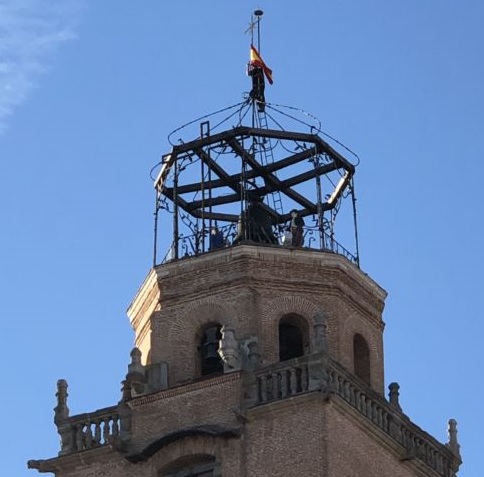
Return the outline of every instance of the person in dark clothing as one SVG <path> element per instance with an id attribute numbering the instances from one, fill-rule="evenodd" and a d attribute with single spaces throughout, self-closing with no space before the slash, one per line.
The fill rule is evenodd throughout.
<path id="1" fill-rule="evenodd" d="M 291 210 L 291 218 L 290 229 L 292 236 L 292 245 L 298 247 L 302 247 L 304 243 L 303 230 L 304 222 L 303 218 L 299 216 L 297 210 Z"/>
<path id="2" fill-rule="evenodd" d="M 210 250 L 221 248 L 224 246 L 224 238 L 222 232 L 215 226 L 211 228 L 210 237 Z"/>
<path id="3" fill-rule="evenodd" d="M 278 242 L 274 234 L 272 217 L 263 204 L 263 198 L 259 196 L 252 196 L 247 208 L 239 219 L 238 229 L 238 233 L 234 243 L 239 243 L 245 239 L 255 242 L 271 244 L 277 244 Z M 245 237 L 243 233 L 243 226 L 246 230 Z"/>
<path id="4" fill-rule="evenodd" d="M 252 89 L 250 92 L 249 96 L 257 101 L 258 112 L 265 112 L 265 86 L 264 73 L 262 68 L 253 66 L 249 68 L 248 74 L 252 77 Z"/>

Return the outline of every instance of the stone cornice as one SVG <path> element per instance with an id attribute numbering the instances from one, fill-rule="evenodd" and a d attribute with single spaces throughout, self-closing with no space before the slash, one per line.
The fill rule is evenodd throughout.
<path id="1" fill-rule="evenodd" d="M 29 460 L 27 464 L 29 469 L 35 469 L 41 472 L 52 472 L 54 473 L 61 472 L 78 467 L 97 463 L 113 461 L 120 461 L 120 454 L 114 450 L 114 447 L 109 445 L 91 449 L 53 458 L 40 460 Z"/>
<path id="2" fill-rule="evenodd" d="M 165 280 L 169 280 L 173 285 L 164 291 L 165 305 L 169 307 L 171 298 L 176 298 L 178 306 L 182 302 L 195 299 L 206 292 L 205 287 L 195 286 L 182 297 L 176 292 L 179 284 L 195 279 L 201 283 L 210 283 L 210 293 L 216 293 L 220 289 L 226 290 L 241 286 L 247 286 L 250 278 L 250 285 L 262 284 L 267 287 L 273 285 L 290 291 L 291 286 L 297 286 L 299 291 L 307 289 L 309 293 L 314 291 L 314 287 L 319 285 L 324 292 L 336 296 L 335 290 L 356 308 L 362 310 L 369 316 L 381 315 L 387 293 L 367 275 L 343 256 L 330 252 L 326 252 L 309 249 L 291 249 L 280 247 L 241 245 L 194 257 L 190 257 L 155 267 L 158 279 L 162 285 Z M 292 266 L 301 276 L 306 269 L 313 274 L 294 282 L 288 277 L 284 284 L 276 277 L 280 266 Z M 257 276 L 263 262 L 275 272 L 273 283 L 263 275 Z M 319 267 L 324 274 L 320 279 L 313 275 Z M 233 273 L 227 281 L 222 273 Z M 335 280 L 325 279 L 330 273 Z"/>

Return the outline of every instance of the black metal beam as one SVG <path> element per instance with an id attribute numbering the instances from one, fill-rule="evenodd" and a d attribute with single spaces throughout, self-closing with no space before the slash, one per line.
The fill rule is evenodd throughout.
<path id="1" fill-rule="evenodd" d="M 283 159 L 267 165 L 265 168 L 268 172 L 275 172 L 291 165 L 293 165 L 303 161 L 311 157 L 315 153 L 313 149 L 307 149 Z M 241 181 L 241 173 L 229 175 L 228 174 L 227 179 L 220 179 L 212 180 L 210 184 L 212 189 L 228 186 L 233 189 L 233 184 L 239 184 Z M 199 182 L 188 184 L 178 186 L 178 194 L 182 194 L 194 192 L 199 192 L 201 189 L 201 183 Z M 259 172 L 254 170 L 246 171 L 246 179 L 252 179 L 259 176 Z M 316 147 L 316 154 L 322 153 Z M 169 188 L 165 188 L 165 190 L 169 190 Z"/>
<path id="2" fill-rule="evenodd" d="M 199 218 L 203 217 L 208 220 L 212 219 L 213 220 L 228 222 L 233 223 L 237 223 L 239 219 L 239 216 L 234 214 L 229 214 L 217 212 L 208 212 L 206 210 L 203 214 L 201 209 L 197 209 L 190 212 L 194 217 Z"/>
<path id="3" fill-rule="evenodd" d="M 328 173 L 336 170 L 340 168 L 337 164 L 333 163 L 329 163 L 318 167 L 306 172 L 292 177 L 288 179 L 282 180 L 282 185 L 285 187 L 291 187 L 314 178 L 318 175 L 322 176 Z"/>
<path id="4" fill-rule="evenodd" d="M 202 149 L 195 150 L 196 153 L 207 166 L 211 168 L 213 172 L 219 176 L 220 180 L 224 182 L 224 186 L 225 185 L 233 189 L 237 193 L 241 194 L 241 189 L 240 184 L 235 183 L 231 183 L 229 174 L 217 163 L 211 158 L 211 156 Z M 209 187 L 213 188 L 212 183 Z"/>
<path id="5" fill-rule="evenodd" d="M 275 175 L 267 171 L 267 166 L 262 165 L 240 145 L 237 140 L 233 139 L 229 141 L 229 143 L 233 149 L 239 156 L 243 157 L 252 168 L 259 173 L 259 174 L 269 185 L 269 192 L 281 191 L 281 192 L 305 208 L 311 208 L 316 206 L 313 203 L 303 196 L 289 187 L 284 187 L 282 181 L 278 179 Z"/>

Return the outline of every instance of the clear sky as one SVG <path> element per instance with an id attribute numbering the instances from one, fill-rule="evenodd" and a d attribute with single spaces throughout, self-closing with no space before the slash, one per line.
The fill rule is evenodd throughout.
<path id="1" fill-rule="evenodd" d="M 72 415 L 117 403 L 134 337 L 124 312 L 151 266 L 154 193 L 148 171 L 170 148 L 166 137 L 174 128 L 205 113 L 239 102 L 251 83 L 245 74 L 250 38 L 244 34 L 254 8 L 264 9 L 262 54 L 274 73 L 274 85 L 266 88 L 268 101 L 298 106 L 321 118 L 323 129 L 356 151 L 362 159 L 355 176 L 359 215 L 361 268 L 389 292 L 385 313 L 386 382 L 399 381 L 403 411 L 417 424 L 443 442 L 449 417 L 457 418 L 464 462 L 460 477 L 482 476 L 483 428 L 483 243 L 482 184 L 484 148 L 484 3 L 480 0 L 407 0 L 309 1 L 269 0 L 260 3 L 220 0 L 201 1 L 27 0 L 0 0 L 0 291 L 4 349 L 2 361 L 2 475 L 21 476 L 36 475 L 26 469 L 26 460 L 56 456 L 59 448 L 53 417 L 56 379 L 68 379 Z"/>

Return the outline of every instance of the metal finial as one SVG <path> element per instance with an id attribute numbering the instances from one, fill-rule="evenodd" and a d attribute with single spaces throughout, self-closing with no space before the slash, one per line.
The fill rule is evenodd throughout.
<path id="1" fill-rule="evenodd" d="M 258 16 L 259 17 L 263 15 L 263 11 L 259 9 L 258 9 L 254 11 L 254 15 Z"/>

